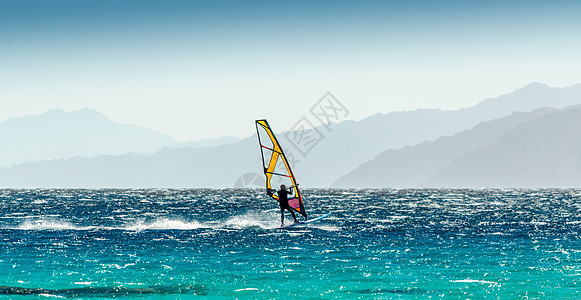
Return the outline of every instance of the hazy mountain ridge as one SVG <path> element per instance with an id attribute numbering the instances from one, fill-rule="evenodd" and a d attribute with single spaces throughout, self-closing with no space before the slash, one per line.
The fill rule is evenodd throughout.
<path id="1" fill-rule="evenodd" d="M 423 109 L 412 111 L 373 115 L 360 121 L 346 121 L 333 125 L 330 131 L 320 126 L 319 131 L 325 135 L 325 139 L 303 158 L 295 153 L 295 157 L 301 157 L 301 163 L 296 165 L 295 174 L 300 177 L 302 183 L 309 186 L 324 187 L 331 186 L 339 177 L 357 168 L 362 164 L 369 161 L 387 149 L 397 149 L 407 146 L 416 145 L 425 141 L 431 141 L 443 136 L 448 136 L 475 126 L 479 123 L 504 117 L 518 111 L 525 112 L 544 107 L 564 108 L 576 104 L 581 104 L 581 84 L 564 88 L 554 88 L 543 84 L 533 83 L 511 93 L 495 98 L 491 98 L 484 100 L 475 106 L 451 111 L 445 111 L 438 109 Z M 274 130 L 284 135 L 279 128 L 274 127 Z M 292 146 L 286 146 L 285 151 L 292 150 Z M 274 121 L 270 124 L 275 126 Z"/>
<path id="2" fill-rule="evenodd" d="M 187 147 L 195 148 L 195 149 L 199 148 L 214 147 L 221 146 L 238 142 L 240 139 L 235 137 L 229 136 L 223 136 L 223 137 L 203 139 L 196 141 L 180 142 L 167 146 L 171 149 Z"/>
<path id="3" fill-rule="evenodd" d="M 31 115 L 10 119 L 0 123 L 0 138 L 3 142 L 0 148 L 0 167 L 6 167 L 25 162 L 35 162 L 56 159 L 64 159 L 76 157 L 95 157 L 105 155 L 121 155 L 129 153 L 152 154 L 164 148 L 177 148 L 188 147 L 195 148 L 214 147 L 237 142 L 241 139 L 229 136 L 186 142 L 177 142 L 172 137 L 153 130 L 130 124 L 116 123 L 97 111 L 86 108 L 68 113 L 59 109 L 51 110 L 39 115 Z"/>
<path id="4" fill-rule="evenodd" d="M 491 143 L 507 132 L 523 123 L 533 120 L 542 116 L 559 110 L 551 108 L 543 108 L 527 113 L 517 112 L 507 117 L 481 123 L 474 127 L 451 136 L 443 136 L 434 141 L 427 141 L 414 146 L 410 146 L 394 150 L 386 150 L 375 158 L 343 176 L 333 183 L 332 187 L 357 187 L 361 188 L 378 187 L 387 187 L 410 188 L 418 187 L 432 175 L 439 171 L 457 158 L 463 155 L 479 149 Z"/>
<path id="5" fill-rule="evenodd" d="M 8 166 L 19 163 L 74 157 L 78 156 L 91 157 L 105 154 L 118 155 L 133 152 L 147 153 L 156 151 L 163 147 L 177 142 L 171 137 L 156 131 L 133 125 L 116 123 L 96 111 L 88 109 L 83 109 L 69 113 L 58 109 L 49 111 L 43 114 L 10 119 L 0 123 L 0 139 L 2 143 L 0 150 L 0 166 Z"/>
<path id="6" fill-rule="evenodd" d="M 177 148 L 173 149 L 165 148 L 152 155 L 134 154 L 134 153 L 117 156 L 111 155 L 100 156 L 93 158 L 85 158 L 79 157 L 73 158 L 21 164 L 8 168 L 0 168 L 0 186 L 20 188 L 32 187 L 49 188 L 100 188 L 104 187 L 119 188 L 131 188 L 142 187 L 146 188 L 165 187 L 172 188 L 195 187 L 231 187 L 238 174 L 242 174 L 250 170 L 254 172 L 261 172 L 261 163 L 259 155 L 256 151 L 256 137 L 242 140 L 235 145 L 227 145 L 211 148 L 194 149 L 190 147 Z"/>
<path id="7" fill-rule="evenodd" d="M 432 109 L 374 115 L 360 121 L 346 121 L 331 125 L 330 130 L 322 126 L 317 128 L 324 138 L 305 156 L 300 155 L 287 137 L 283 127 L 278 129 L 275 118 L 270 122 L 287 153 L 292 153 L 299 162 L 292 166 L 303 187 L 328 187 L 340 176 L 350 172 L 387 150 L 400 148 L 434 140 L 443 135 L 451 135 L 475 126 L 479 123 L 504 117 L 518 111 L 527 111 L 546 106 L 562 108 L 574 104 L 581 103 L 581 85 L 565 88 L 553 88 L 540 84 L 532 84 L 496 99 L 487 99 L 474 107 L 451 111 Z M 232 187 L 237 179 L 248 173 L 262 174 L 260 155 L 256 135 L 231 144 L 201 149 L 183 148 L 165 149 L 153 155 L 100 156 L 93 159 L 80 158 L 25 164 L 0 169 L 0 186 L 9 187 L 200 187 Z M 254 129 L 253 120 L 249 120 L 249 131 Z M 528 97 L 532 97 L 534 101 L 527 101 Z"/>
<path id="8" fill-rule="evenodd" d="M 422 183 L 421 186 L 436 187 L 493 187 L 497 188 L 514 187 L 560 188 L 581 187 L 581 107 L 577 106 L 557 113 L 548 114 L 520 125 L 509 131 L 489 145 L 460 157 Z"/>

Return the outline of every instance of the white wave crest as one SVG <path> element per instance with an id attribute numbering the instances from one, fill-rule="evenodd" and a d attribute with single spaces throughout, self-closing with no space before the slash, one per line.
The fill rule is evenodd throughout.
<path id="1" fill-rule="evenodd" d="M 186 222 L 182 220 L 175 220 L 164 218 L 148 222 L 140 220 L 122 229 L 134 231 L 151 230 L 190 230 L 202 228 L 209 228 L 210 226 L 205 225 L 202 223 L 196 221 Z"/>
<path id="2" fill-rule="evenodd" d="M 272 219 L 266 219 L 255 213 L 250 213 L 242 215 L 233 216 L 225 220 L 219 221 L 197 222 L 199 221 L 185 221 L 177 219 L 162 218 L 150 221 L 138 220 L 123 228 L 125 230 L 137 231 L 148 230 L 191 230 L 204 228 L 211 229 L 218 229 L 225 228 L 240 229 L 258 227 L 263 229 L 272 228 L 274 225 Z"/>
<path id="3" fill-rule="evenodd" d="M 500 286 L 500 284 L 496 282 L 492 281 L 479 280 L 471 279 L 463 279 L 461 280 L 451 280 L 451 282 L 466 283 L 475 283 L 488 284 L 498 286 Z"/>
<path id="4" fill-rule="evenodd" d="M 248 291 L 257 291 L 260 289 L 256 288 L 241 288 L 243 289 L 239 289 L 235 290 L 235 292 Z"/>
<path id="5" fill-rule="evenodd" d="M 49 294 L 43 293 L 42 293 L 38 295 L 42 297 L 53 298 L 65 298 L 64 296 L 56 295 Z"/>
<path id="6" fill-rule="evenodd" d="M 257 214 L 253 213 L 248 213 L 243 215 L 231 217 L 224 221 L 217 224 L 218 227 L 227 228 L 231 228 L 242 229 L 247 228 L 256 227 L 264 229 L 272 228 L 275 224 L 273 224 L 272 218 L 267 219 Z"/>
<path id="7" fill-rule="evenodd" d="M 56 218 L 45 218 L 27 220 L 16 226 L 7 229 L 26 230 L 122 230 L 133 231 L 156 230 L 184 230 L 207 229 L 245 229 L 249 228 L 270 229 L 278 226 L 279 222 L 277 218 L 279 214 L 267 213 L 247 213 L 242 215 L 232 216 L 227 219 L 201 222 L 197 221 L 188 221 L 178 218 L 174 219 L 170 218 L 142 219 L 129 220 L 123 225 L 107 227 L 108 226 L 84 226 L 76 225 L 69 221 Z M 329 230 L 335 230 L 332 228 L 323 228 Z"/>

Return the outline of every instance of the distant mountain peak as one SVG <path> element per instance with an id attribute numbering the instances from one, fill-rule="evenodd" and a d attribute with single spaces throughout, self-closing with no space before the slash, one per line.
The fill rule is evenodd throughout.
<path id="1" fill-rule="evenodd" d="M 64 109 L 58 108 L 54 108 L 56 109 L 51 109 L 45 112 L 40 114 L 40 115 L 45 114 L 64 114 L 68 113 L 63 110 Z M 35 116 L 33 115 L 28 115 L 31 116 Z"/>
<path id="2" fill-rule="evenodd" d="M 11 118 L 10 120 L 15 120 L 37 118 L 64 118 L 74 116 L 97 118 L 111 120 L 103 114 L 97 111 L 88 108 L 84 108 L 70 112 L 68 112 L 60 108 L 54 108 L 56 109 L 51 109 L 44 112 L 43 113 L 27 115 L 20 117 Z"/>
<path id="3" fill-rule="evenodd" d="M 92 109 L 87 108 L 84 108 L 68 113 L 68 116 L 72 118 L 77 118 L 83 120 L 83 119 L 88 120 L 92 120 L 96 122 L 107 122 L 114 123 L 112 120 L 102 113 Z"/>
<path id="4" fill-rule="evenodd" d="M 523 87 L 519 89 L 516 90 L 536 89 L 541 88 L 547 89 L 545 88 L 551 88 L 550 86 L 544 83 L 534 82 L 529 84 L 528 84 Z"/>
<path id="5" fill-rule="evenodd" d="M 76 156 L 91 157 L 110 154 L 118 155 L 132 152 L 145 153 L 151 153 L 163 147 L 174 144 L 175 140 L 171 137 L 156 131 L 128 124 L 122 124 L 113 121 L 98 111 L 87 108 L 83 108 L 72 112 L 67 112 L 61 109 L 53 109 L 40 114 L 14 118 L 0 123 L 0 138 L 7 147 L 0 147 L 0 166 L 10 166 L 19 163 L 55 159 L 63 159 Z"/>

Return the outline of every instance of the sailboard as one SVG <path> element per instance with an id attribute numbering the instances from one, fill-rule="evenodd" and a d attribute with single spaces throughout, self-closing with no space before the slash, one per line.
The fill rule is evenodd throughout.
<path id="1" fill-rule="evenodd" d="M 273 228 L 275 229 L 279 229 L 290 228 L 303 225 L 307 225 L 321 220 L 325 218 L 330 215 L 330 211 L 329 213 L 322 215 L 316 218 L 301 222 L 278 227 Z"/>
<path id="2" fill-rule="evenodd" d="M 277 201 L 279 201 L 278 195 L 274 193 L 279 186 L 283 184 L 293 192 L 292 196 L 289 195 L 288 201 L 289 207 L 304 217 L 305 222 L 298 223 L 292 225 L 298 225 L 307 223 L 308 217 L 304 205 L 303 198 L 297 180 L 292 171 L 290 163 L 272 129 L 266 119 L 255 121 L 262 159 L 264 173 L 266 177 L 266 191 L 268 196 Z M 311 220 L 313 221 L 320 220 L 321 218 Z"/>

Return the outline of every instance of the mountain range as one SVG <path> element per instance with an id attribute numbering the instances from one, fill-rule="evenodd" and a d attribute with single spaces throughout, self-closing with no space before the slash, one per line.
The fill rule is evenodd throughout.
<path id="1" fill-rule="evenodd" d="M 436 187 L 454 187 L 458 188 L 477 187 L 487 187 L 504 188 L 511 187 L 531 188 L 562 188 L 581 187 L 581 106 L 576 106 L 569 109 L 544 115 L 536 119 L 523 123 L 499 137 L 489 144 L 474 151 L 468 152 L 452 161 L 446 166 L 428 178 L 421 186 Z"/>
<path id="2" fill-rule="evenodd" d="M 151 153 L 165 146 L 177 143 L 172 137 L 155 131 L 133 125 L 115 123 L 102 114 L 91 109 L 84 109 L 69 113 L 56 108 L 43 114 L 10 119 L 0 123 L 0 139 L 2 143 L 0 150 L 0 165 L 5 167 L 24 162 L 30 162 L 75 157 L 95 157 L 101 155 L 119 155 L 132 152 Z"/>
<path id="3" fill-rule="evenodd" d="M 403 147 L 416 145 L 425 141 L 432 141 L 442 136 L 449 136 L 461 131 L 471 128 L 482 122 L 501 118 L 516 112 L 527 112 L 544 107 L 563 108 L 581 103 L 581 84 L 565 88 L 554 88 L 543 84 L 533 83 L 511 93 L 495 98 L 486 99 L 475 106 L 456 110 L 446 111 L 438 109 L 425 109 L 403 112 L 395 112 L 387 114 L 377 114 L 359 121 L 347 121 L 332 125 L 330 131 L 320 126 L 319 131 L 325 134 L 325 138 L 305 156 L 301 156 L 295 153 L 295 157 L 301 157 L 301 163 L 296 166 L 295 174 L 301 174 L 301 181 L 310 186 L 321 187 L 329 187 L 341 176 L 357 168 L 362 164 L 371 160 L 384 151 L 390 149 L 398 149 Z"/>
<path id="4" fill-rule="evenodd" d="M 225 144 L 237 142 L 238 138 L 226 137 L 187 142 L 177 142 L 171 136 L 149 129 L 129 124 L 121 124 L 113 121 L 97 111 L 86 108 L 68 113 L 58 108 L 39 115 L 34 115 L 11 119 L 0 123 L 0 139 L 2 143 L 0 150 L 0 167 L 6 167 L 25 162 L 34 162 L 57 159 L 63 159 L 75 157 L 85 157 L 90 158 L 102 155 L 120 155 L 130 153 L 152 154 L 165 147 L 175 148 L 184 147 L 198 148 L 219 146 Z"/>
<path id="5" fill-rule="evenodd" d="M 368 188 L 389 187 L 407 188 L 428 187 L 452 187 L 456 188 L 477 187 L 570 187 L 581 186 L 581 169 L 574 166 L 581 162 L 578 158 L 581 150 L 581 105 L 563 109 L 545 108 L 526 113 L 518 112 L 504 118 L 481 123 L 473 128 L 456 134 L 450 137 L 442 137 L 437 140 L 395 150 L 386 150 L 375 158 L 338 179 L 332 187 Z"/>
<path id="6" fill-rule="evenodd" d="M 506 153 L 512 153 L 511 148 L 519 145 L 505 142 L 488 149 L 512 131 L 522 135 L 520 141 L 524 143 L 531 134 L 516 129 L 547 116 L 566 112 L 558 110 L 581 102 L 581 85 L 564 88 L 554 88 L 541 84 L 531 84 L 509 94 L 485 100 L 473 107 L 450 111 L 430 109 L 374 115 L 359 121 L 347 121 L 331 124 L 322 124 L 312 129 L 320 134 L 321 140 L 307 152 L 301 152 L 288 137 L 297 133 L 276 128 L 276 120 L 269 120 L 287 153 L 293 156 L 293 171 L 304 187 L 399 187 L 432 186 L 486 186 L 494 182 L 478 182 L 482 177 L 461 183 L 450 178 L 467 175 L 459 171 L 485 167 L 477 162 L 492 156 L 491 152 L 501 149 Z M 262 170 L 256 135 L 228 144 L 195 149 L 189 146 L 177 148 L 167 147 L 153 154 L 146 154 L 143 150 L 121 155 L 111 154 L 98 156 L 67 158 L 19 164 L 8 168 L 0 168 L 0 186 L 7 187 L 231 187 L 242 178 L 251 179 L 244 182 L 259 183 Z M 559 129 L 568 128 L 575 124 L 571 124 L 547 128 Z M 249 131 L 254 128 L 253 120 L 249 120 Z M 359 171 L 369 167 L 374 171 Z M 523 167 L 524 161 L 514 167 Z M 534 141 L 543 142 L 538 136 Z M 542 153 L 530 153 L 531 157 Z M 37 142 L 36 147 L 45 145 Z"/>

